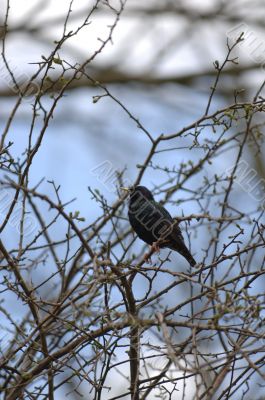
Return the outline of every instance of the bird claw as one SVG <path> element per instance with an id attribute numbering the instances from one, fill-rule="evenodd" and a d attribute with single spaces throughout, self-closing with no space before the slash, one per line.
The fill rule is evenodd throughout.
<path id="1" fill-rule="evenodd" d="M 151 257 L 149 253 L 148 253 L 144 255 L 144 259 L 147 264 L 151 264 L 152 262 Z"/>
<path id="2" fill-rule="evenodd" d="M 160 248 L 158 244 L 158 242 L 155 242 L 151 245 L 150 250 L 150 251 L 149 253 L 145 254 L 144 257 L 145 262 L 148 262 L 146 263 L 150 264 L 152 263 L 150 252 L 151 252 L 158 253 L 156 252 L 160 252 Z"/>
<path id="3" fill-rule="evenodd" d="M 160 252 L 160 248 L 158 244 L 158 242 L 154 242 L 151 247 L 151 250 L 154 252 Z"/>

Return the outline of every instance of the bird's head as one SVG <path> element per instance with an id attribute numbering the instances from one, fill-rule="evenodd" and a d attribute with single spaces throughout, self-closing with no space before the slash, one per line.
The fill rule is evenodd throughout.
<path id="1" fill-rule="evenodd" d="M 121 189 L 129 193 L 131 199 L 132 198 L 141 197 L 147 200 L 152 200 L 154 199 L 152 193 L 144 186 L 137 186 L 133 187 L 134 186 L 127 188 L 122 187 Z"/>

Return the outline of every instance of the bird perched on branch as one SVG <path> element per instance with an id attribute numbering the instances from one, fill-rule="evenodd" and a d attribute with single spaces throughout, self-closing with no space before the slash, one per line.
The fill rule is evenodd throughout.
<path id="1" fill-rule="evenodd" d="M 151 192 L 145 186 L 137 186 L 134 188 L 122 188 L 130 193 L 129 206 L 128 214 L 130 223 L 137 236 L 152 247 L 154 250 L 159 251 L 160 248 L 167 248 L 179 252 L 188 262 L 193 267 L 196 263 L 185 244 L 181 231 L 177 223 L 163 206 L 156 202 Z"/>

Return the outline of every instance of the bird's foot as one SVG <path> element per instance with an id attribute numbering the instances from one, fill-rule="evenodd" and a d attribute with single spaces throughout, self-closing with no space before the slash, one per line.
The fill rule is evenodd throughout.
<path id="1" fill-rule="evenodd" d="M 152 263 L 151 256 L 152 253 L 155 253 L 160 252 L 160 248 L 158 244 L 158 242 L 154 242 L 150 247 L 150 252 L 144 255 L 144 260 L 149 264 L 151 264 Z M 151 254 L 150 253 L 151 251 Z"/>
<path id="2" fill-rule="evenodd" d="M 147 264 L 151 264 L 152 262 L 150 253 L 148 253 L 144 255 L 144 260 Z"/>
<path id="3" fill-rule="evenodd" d="M 151 247 L 151 250 L 154 252 L 160 252 L 160 248 L 158 242 L 154 242 Z"/>

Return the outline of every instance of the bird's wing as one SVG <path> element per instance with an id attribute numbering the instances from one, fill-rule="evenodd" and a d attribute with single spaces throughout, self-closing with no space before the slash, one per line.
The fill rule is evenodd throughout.
<path id="1" fill-rule="evenodd" d="M 152 201 L 153 206 L 156 208 L 157 212 L 161 214 L 161 216 L 171 224 L 173 228 L 171 233 L 170 235 L 171 239 L 172 237 L 183 242 L 184 242 L 184 238 L 182 234 L 181 230 L 179 226 L 179 222 L 175 219 L 173 219 L 169 212 L 159 203 Z"/>
<path id="2" fill-rule="evenodd" d="M 193 266 L 197 263 L 196 262 L 188 249 L 185 244 L 183 236 L 177 220 L 173 219 L 169 212 L 159 203 L 153 202 L 154 206 L 159 213 L 163 216 L 166 225 L 166 221 L 171 224 L 172 230 L 169 235 L 164 237 L 159 245 L 161 247 L 167 247 L 178 252 L 185 257 L 188 262 Z"/>
<path id="3" fill-rule="evenodd" d="M 171 223 L 173 224 L 173 234 L 174 234 L 178 237 L 180 237 L 184 242 L 184 238 L 182 234 L 181 230 L 179 226 L 179 222 L 171 216 L 169 212 L 160 204 L 155 202 L 153 202 L 156 208 L 161 214 L 161 215 Z"/>
<path id="4" fill-rule="evenodd" d="M 174 221 L 171 215 L 170 214 L 161 204 L 154 201 L 152 201 L 152 202 L 154 206 L 161 214 L 164 218 L 169 220 L 170 222 L 174 222 Z"/>

